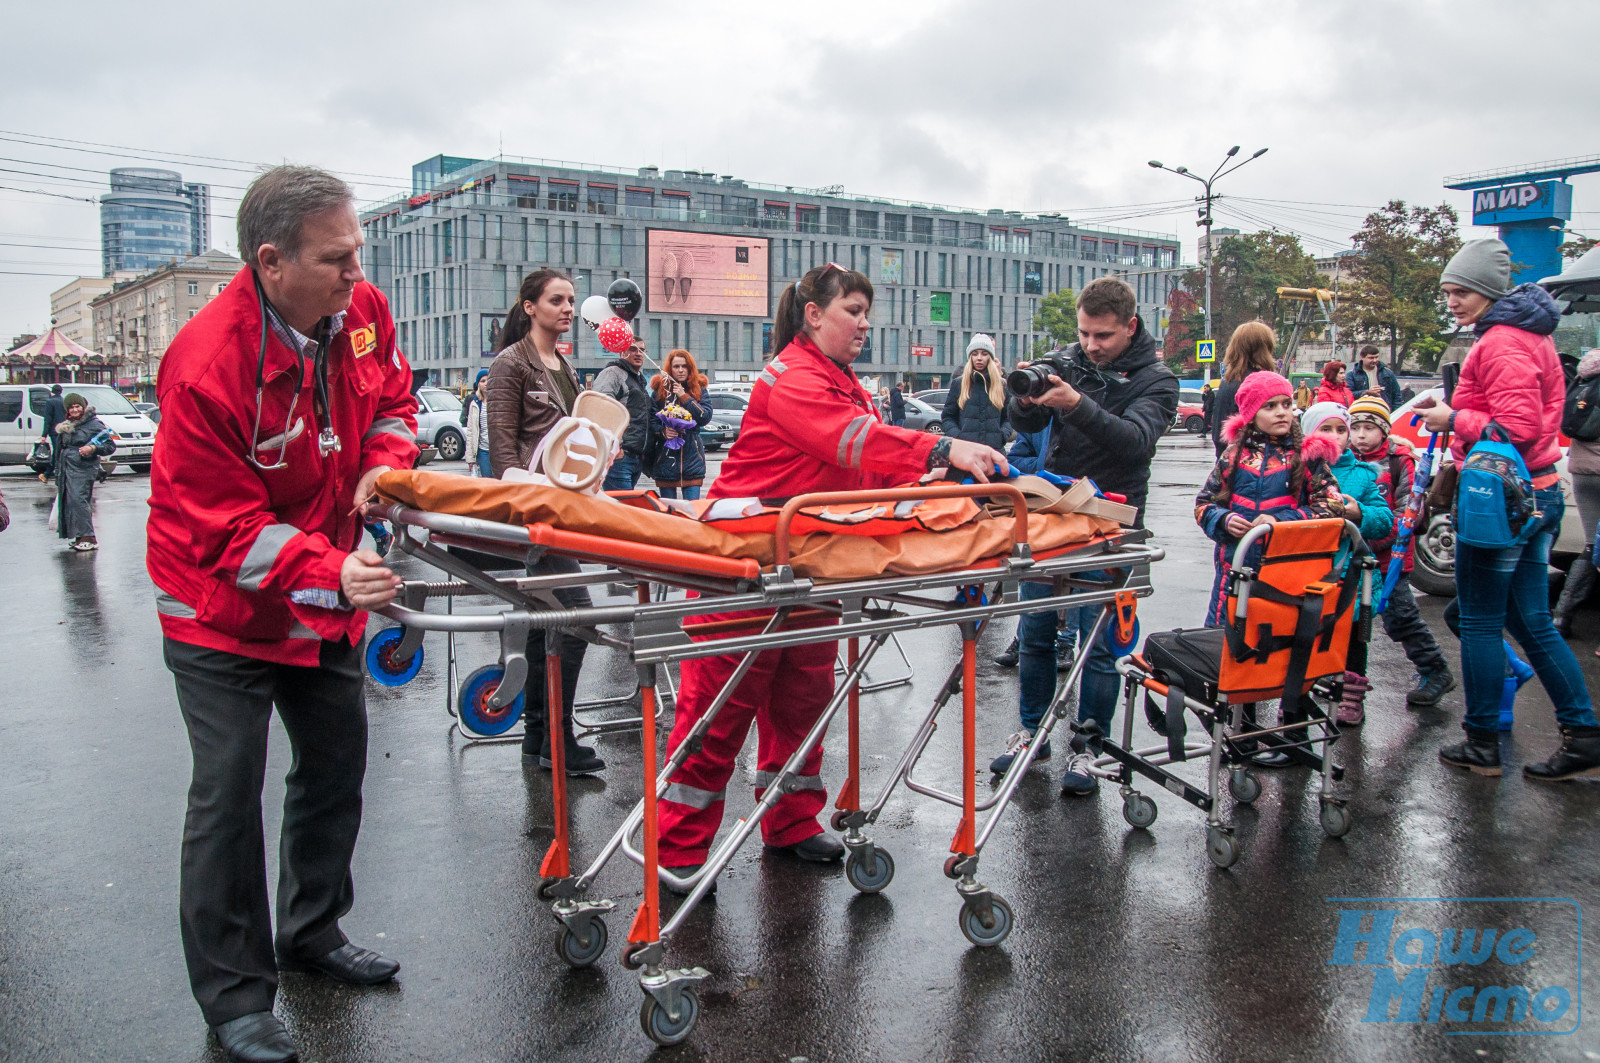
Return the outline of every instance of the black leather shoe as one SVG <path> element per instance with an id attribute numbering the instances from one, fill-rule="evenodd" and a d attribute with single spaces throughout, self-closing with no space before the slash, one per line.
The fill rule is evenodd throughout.
<path id="1" fill-rule="evenodd" d="M 780 847 L 808 862 L 829 863 L 841 860 L 846 852 L 843 844 L 827 833 L 820 833 L 797 843 Z"/>
<path id="2" fill-rule="evenodd" d="M 607 764 L 592 748 L 572 742 L 567 745 L 564 752 L 564 773 L 569 776 L 580 776 L 594 774 L 604 770 Z M 542 769 L 553 770 L 550 747 L 547 742 L 540 753 L 539 764 Z"/>
<path id="3" fill-rule="evenodd" d="M 299 1059 L 297 1047 L 279 1019 L 270 1010 L 247 1014 L 211 1028 L 228 1058 L 236 1063 L 291 1063 Z"/>
<path id="4" fill-rule="evenodd" d="M 1442 748 L 1438 754 L 1443 762 L 1489 777 L 1500 777 L 1503 771 L 1499 748 L 1499 736 L 1496 731 L 1465 727 L 1466 741 Z"/>
<path id="5" fill-rule="evenodd" d="M 307 960 L 290 960 L 280 956 L 276 964 L 280 972 L 293 973 L 320 973 L 341 982 L 357 985 L 375 985 L 391 980 L 400 969 L 400 964 L 370 950 L 347 943 L 323 956 Z"/>
<path id="6" fill-rule="evenodd" d="M 1019 639 L 1013 638 L 1008 647 L 995 658 L 995 664 L 1004 668 L 1016 667 L 1020 658 L 1020 652 Z"/>

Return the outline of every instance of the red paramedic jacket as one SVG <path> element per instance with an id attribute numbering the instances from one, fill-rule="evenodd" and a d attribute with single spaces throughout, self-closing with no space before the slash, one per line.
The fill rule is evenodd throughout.
<path id="1" fill-rule="evenodd" d="M 808 492 L 852 490 L 892 486 L 918 480 L 927 470 L 928 457 L 938 439 L 932 435 L 883 423 L 876 404 L 851 370 L 827 357 L 802 333 L 769 362 L 754 385 L 738 436 L 709 491 L 708 497 L 788 497 Z"/>
<path id="2" fill-rule="evenodd" d="M 288 665 L 317 667 L 322 639 L 360 641 L 367 620 L 365 612 L 291 601 L 292 591 L 327 600 L 340 589 L 340 565 L 360 540 L 360 516 L 352 511 L 351 497 L 362 472 L 379 465 L 409 469 L 418 453 L 411 368 L 395 346 L 395 328 L 384 295 L 370 283 L 357 284 L 342 330 L 329 347 L 328 365 L 330 416 L 343 448 L 325 457 L 320 454 L 312 367 L 307 363 L 293 417 L 305 425 L 288 444 L 282 469 L 262 471 L 246 460 L 257 413 L 256 377 L 262 318 L 251 269 L 246 266 L 223 291 L 182 328 L 161 360 L 156 393 L 164 417 L 153 450 L 147 560 L 164 635 L 180 642 Z M 294 361 L 300 357 L 268 329 L 260 431 L 262 442 L 283 433 L 292 393 Z M 256 453 L 263 465 L 278 461 L 276 445 Z"/>

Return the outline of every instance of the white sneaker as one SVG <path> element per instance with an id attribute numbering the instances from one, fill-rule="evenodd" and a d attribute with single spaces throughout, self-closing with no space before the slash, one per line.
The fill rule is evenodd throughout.
<path id="1" fill-rule="evenodd" d="M 995 775 L 1003 774 L 1009 769 L 1015 758 L 1023 752 L 1033 740 L 1033 733 L 1024 729 L 1012 734 L 1007 740 L 1005 751 L 991 762 L 990 771 Z M 1037 751 L 1031 763 L 1035 764 L 1049 760 L 1051 756 L 1050 744 L 1047 740 Z"/>
<path id="2" fill-rule="evenodd" d="M 1067 764 L 1067 769 L 1063 778 L 1062 795 L 1083 796 L 1096 792 L 1099 784 L 1097 777 L 1090 771 L 1095 758 L 1089 752 L 1073 753 Z"/>

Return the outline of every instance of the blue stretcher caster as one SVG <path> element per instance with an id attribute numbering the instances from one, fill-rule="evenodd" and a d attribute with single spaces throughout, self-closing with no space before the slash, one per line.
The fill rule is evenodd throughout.
<path id="1" fill-rule="evenodd" d="M 502 734 L 514 726 L 521 716 L 524 705 L 524 696 L 520 689 L 514 699 L 504 706 L 496 706 L 490 701 L 501 685 L 506 670 L 499 664 L 490 664 L 479 668 L 468 675 L 462 684 L 458 698 L 459 720 L 464 727 L 479 735 L 490 736 Z"/>
<path id="2" fill-rule="evenodd" d="M 408 659 L 398 659 L 398 654 L 406 633 L 403 627 L 386 628 L 370 639 L 365 657 L 368 674 L 379 684 L 391 687 L 398 687 L 411 681 L 419 673 L 424 657 L 424 652 L 420 644 Z"/>

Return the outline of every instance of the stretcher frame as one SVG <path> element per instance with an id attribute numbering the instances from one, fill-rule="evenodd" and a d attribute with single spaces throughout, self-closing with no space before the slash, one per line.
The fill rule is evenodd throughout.
<path id="1" fill-rule="evenodd" d="M 804 494 L 788 501 L 777 517 L 774 568 L 764 573 L 757 563 L 596 536 L 538 524 L 519 526 L 422 511 L 391 502 L 373 508 L 393 524 L 400 549 L 457 577 L 448 584 L 403 584 L 395 603 L 378 611 L 403 625 L 397 656 L 408 660 L 427 631 L 498 631 L 505 675 L 490 701 L 508 705 L 526 678 L 525 643 L 530 628 L 567 632 L 627 654 L 637 671 L 642 721 L 643 796 L 585 871 L 573 873 L 562 743 L 552 742 L 554 838 L 541 866 L 540 897 L 552 903 L 558 955 L 574 967 L 594 963 L 606 948 L 605 916 L 616 902 L 587 896 L 600 871 L 618 851 L 642 866 L 645 890 L 620 959 L 640 974 L 643 1031 L 659 1044 L 677 1044 L 689 1035 L 698 1020 L 697 985 L 710 976 L 703 967 L 667 967 L 666 946 L 715 885 L 717 877 L 783 794 L 797 790 L 799 769 L 842 709 L 847 717 L 847 776 L 838 790 L 832 822 L 847 849 L 846 876 L 862 892 L 880 892 L 893 876 L 893 859 L 867 834 L 899 785 L 962 810 L 944 869 L 961 898 L 960 929 L 977 946 L 999 945 L 1015 922 L 1009 904 L 977 879 L 981 852 L 1008 806 L 1039 742 L 1016 759 L 993 796 L 977 801 L 975 641 L 983 624 L 998 618 L 1045 610 L 1105 604 L 1093 635 L 1098 636 L 1114 606 L 1131 623 L 1135 600 L 1151 593 L 1149 566 L 1165 555 L 1142 530 L 1123 532 L 1035 557 L 1029 544 L 1026 500 L 1009 485 L 948 485 L 878 491 Z M 837 641 L 845 646 L 846 673 L 809 732 L 750 810 L 717 839 L 698 873 L 680 878 L 658 864 L 658 803 L 669 782 L 764 649 Z M 1009 498 L 1014 507 L 1010 553 L 949 573 L 826 580 L 797 577 L 790 564 L 790 526 L 797 512 L 807 506 L 984 496 Z M 879 649 L 901 631 L 957 625 L 963 652 L 874 802 L 861 803 L 860 700 L 867 666 Z M 674 754 L 658 770 L 657 677 L 666 663 L 723 655 L 740 655 L 740 663 Z M 916 779 L 913 774 L 958 683 L 961 694 L 962 783 L 957 794 Z M 494 579 L 441 548 L 449 544 L 533 563 L 547 553 L 608 565 L 613 571 Z M 615 580 L 617 572 L 639 583 L 637 602 L 566 608 L 552 594 L 559 587 Z M 428 597 L 447 596 L 463 586 L 496 597 L 509 608 L 486 613 L 429 613 L 421 607 Z M 1083 653 L 1059 689 L 1040 734 L 1060 719 L 1089 654 Z M 546 653 L 547 700 L 555 734 L 560 710 L 560 660 Z M 688 894 L 669 919 L 662 921 L 660 889 L 664 883 Z M 1050 597 L 1022 600 L 1017 590 L 1022 581 L 1050 583 Z M 695 590 L 701 597 L 656 600 L 651 584 Z M 771 610 L 764 615 L 685 624 L 691 617 L 750 610 Z M 624 638 L 599 629 L 612 623 L 633 625 Z"/>
<path id="2" fill-rule="evenodd" d="M 1262 792 L 1260 781 L 1250 767 L 1257 750 L 1284 754 L 1296 765 L 1311 768 L 1318 776 L 1319 823 L 1328 838 L 1343 837 L 1353 824 L 1346 799 L 1333 789 L 1344 773 L 1330 753 L 1341 732 L 1330 711 L 1317 711 L 1317 697 L 1334 704 L 1342 698 L 1343 676 L 1315 677 L 1309 693 L 1301 698 L 1304 717 L 1275 725 L 1245 727 L 1244 705 L 1265 700 L 1257 696 L 1234 699 L 1220 691 L 1214 704 L 1183 693 L 1181 702 L 1205 727 L 1205 738 L 1184 740 L 1184 760 L 1206 758 L 1206 784 L 1203 789 L 1167 769 L 1176 761 L 1167 742 L 1135 749 L 1133 738 L 1135 699 L 1144 690 L 1166 699 L 1170 687 L 1156 679 L 1149 663 L 1138 653 L 1117 660 L 1116 669 L 1123 678 L 1123 723 L 1120 743 L 1101 734 L 1097 726 L 1075 727 L 1074 750 L 1092 749 L 1098 755 L 1091 770 L 1096 775 L 1119 783 L 1125 821 L 1134 829 L 1147 829 L 1157 819 L 1157 805 L 1132 785 L 1140 775 L 1205 813 L 1206 854 L 1216 867 L 1228 869 L 1241 853 L 1231 818 L 1224 819 L 1220 800 L 1222 771 L 1228 770 L 1228 790 L 1235 804 L 1252 804 Z M 1359 588 L 1351 606 L 1352 639 L 1370 640 L 1374 560 L 1355 525 L 1346 519 L 1340 541 L 1352 547 L 1349 564 L 1359 567 Z M 1255 572 L 1245 563 L 1251 546 L 1272 532 L 1266 525 L 1252 528 L 1238 543 L 1230 572 L 1234 588 L 1224 626 L 1232 626 L 1248 608 Z"/>

